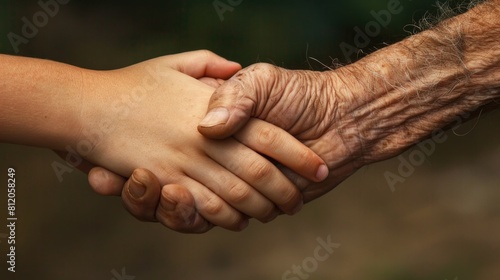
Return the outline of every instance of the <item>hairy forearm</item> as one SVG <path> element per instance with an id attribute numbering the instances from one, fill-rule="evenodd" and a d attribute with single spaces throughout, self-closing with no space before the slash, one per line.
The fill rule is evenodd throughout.
<path id="1" fill-rule="evenodd" d="M 466 13 L 444 21 L 435 27 L 374 53 L 358 62 L 339 69 L 335 71 L 336 86 L 343 97 L 342 102 L 353 104 L 351 110 L 344 111 L 350 116 L 337 116 L 351 121 L 342 131 L 345 142 L 354 145 L 362 145 L 364 161 L 369 162 L 377 161 L 393 156 L 432 134 L 436 130 L 446 126 L 458 116 L 487 107 L 496 106 L 495 100 L 500 98 L 500 0 L 493 0 L 480 5 Z M 360 150 L 354 147 L 350 150 Z"/>
<path id="2" fill-rule="evenodd" d="M 46 60 L 0 55 L 0 111 L 0 141 L 5 142 L 64 150 L 65 146 L 74 142 L 78 133 L 80 133 L 80 112 L 83 101 L 81 89 L 82 77 L 81 69 L 67 65 Z"/>

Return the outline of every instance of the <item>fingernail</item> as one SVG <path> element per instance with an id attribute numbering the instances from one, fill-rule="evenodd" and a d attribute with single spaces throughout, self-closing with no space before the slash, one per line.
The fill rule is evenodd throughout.
<path id="1" fill-rule="evenodd" d="M 200 123 L 199 125 L 203 127 L 212 127 L 217 125 L 224 124 L 228 121 L 229 117 L 229 113 L 227 109 L 225 108 L 216 108 L 212 110 L 211 110 Z"/>
<path id="2" fill-rule="evenodd" d="M 327 166 L 325 165 L 321 165 L 318 169 L 317 173 L 316 174 L 316 179 L 320 181 L 322 181 L 326 179 L 329 173 L 329 170 Z"/>
<path id="3" fill-rule="evenodd" d="M 300 202 L 292 211 L 291 215 L 294 215 L 298 213 L 303 207 L 303 202 L 301 199 Z"/>
<path id="4" fill-rule="evenodd" d="M 129 190 L 130 195 L 136 199 L 140 199 L 145 193 L 146 191 L 146 187 L 134 177 L 134 174 L 132 174 L 131 179 L 128 190 Z"/>
<path id="5" fill-rule="evenodd" d="M 248 227 L 249 223 L 249 220 L 244 220 L 244 221 L 240 223 L 239 228 L 240 231 L 243 230 Z"/>

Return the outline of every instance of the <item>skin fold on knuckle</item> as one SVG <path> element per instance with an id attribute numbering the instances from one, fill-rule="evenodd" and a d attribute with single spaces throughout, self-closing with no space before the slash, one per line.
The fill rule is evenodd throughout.
<path id="1" fill-rule="evenodd" d="M 245 85 L 237 78 L 233 77 L 220 86 L 211 97 L 209 105 L 209 110 L 217 108 L 227 108 L 230 112 L 230 121 L 238 122 L 246 118 L 250 117 L 254 109 L 256 102 L 253 97 L 251 92 L 247 93 Z"/>
<path id="2" fill-rule="evenodd" d="M 255 161 L 249 165 L 247 170 L 250 175 L 252 179 L 253 184 L 264 182 L 268 185 L 272 185 L 272 193 L 270 193 L 266 196 L 270 199 L 275 203 L 281 208 L 285 208 L 291 210 L 298 202 L 300 198 L 300 195 L 297 190 L 292 183 L 287 180 L 286 177 L 280 178 L 282 177 L 277 175 L 281 173 L 276 169 L 277 173 L 274 172 L 275 166 L 268 162 Z"/>
<path id="3" fill-rule="evenodd" d="M 228 187 L 227 192 L 227 196 L 230 203 L 234 205 L 239 205 L 249 200 L 251 196 L 252 193 L 250 187 L 245 185 L 241 183 L 236 183 Z"/>
<path id="4" fill-rule="evenodd" d="M 247 173 L 248 171 L 249 177 L 249 182 L 247 182 L 251 185 L 259 184 L 263 182 L 266 182 L 272 179 L 272 177 L 274 174 L 273 170 L 275 166 L 268 162 L 263 160 L 257 159 L 258 160 L 253 160 L 248 166 Z"/>
<path id="5" fill-rule="evenodd" d="M 278 188 L 276 189 L 280 189 L 281 196 L 280 197 L 280 201 L 276 202 L 280 209 L 284 211 L 286 213 L 292 213 L 297 205 L 299 204 L 301 197 L 300 193 L 298 191 L 295 187 L 284 186 L 283 188 Z"/>
<path id="6" fill-rule="evenodd" d="M 212 57 L 213 58 L 217 57 L 216 54 L 211 51 L 206 49 L 203 49 L 198 51 L 203 62 L 204 61 L 210 61 Z"/>
<path id="7" fill-rule="evenodd" d="M 212 197 L 214 196 L 210 196 L 206 198 L 199 204 L 199 211 L 206 214 L 210 216 L 213 216 L 222 215 L 224 210 L 224 203 L 219 199 Z"/>
<path id="8" fill-rule="evenodd" d="M 267 194 L 268 198 L 272 198 L 271 200 L 282 210 L 288 213 L 293 210 L 294 207 L 300 202 L 301 196 L 299 191 L 294 184 L 289 181 L 285 176 L 283 179 L 279 178 L 279 180 L 275 180 L 267 184 L 268 188 L 272 190 L 272 194 Z"/>
<path id="9" fill-rule="evenodd" d="M 257 134 L 257 141 L 258 149 L 269 149 L 274 150 L 279 147 L 283 144 L 283 140 L 280 136 L 278 132 L 274 127 L 266 126 L 260 128 L 258 133 Z"/>
<path id="10" fill-rule="evenodd" d="M 252 65 L 245 69 L 235 76 L 235 79 L 241 83 L 241 90 L 244 96 L 252 101 L 254 105 L 252 112 L 252 116 L 258 117 L 262 119 L 265 119 L 270 110 L 275 106 L 270 100 L 274 99 L 271 97 L 277 94 L 275 86 L 279 80 L 280 72 L 279 67 L 266 63 L 258 63 Z"/>

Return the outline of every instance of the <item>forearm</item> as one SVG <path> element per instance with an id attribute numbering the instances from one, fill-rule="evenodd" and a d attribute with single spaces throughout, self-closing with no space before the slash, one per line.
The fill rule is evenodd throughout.
<path id="1" fill-rule="evenodd" d="M 335 71 L 336 85 L 345 85 L 342 96 L 354 105 L 348 116 L 339 116 L 351 120 L 351 129 L 343 129 L 344 138 L 357 140 L 355 145 L 363 145 L 364 162 L 372 162 L 393 156 L 423 139 L 430 136 L 433 132 L 447 125 L 460 115 L 493 105 L 495 100 L 500 97 L 500 1 L 494 0 L 478 6 L 466 13 L 445 21 L 432 29 L 413 36 L 403 41 L 374 53 L 364 59 Z"/>
<path id="2" fill-rule="evenodd" d="M 82 70 L 78 68 L 67 65 L 46 60 L 0 55 L 0 112 L 0 141 L 18 144 L 37 146 L 63 150 L 65 146 L 74 143 L 81 130 L 81 106 L 84 101 L 82 91 Z"/>

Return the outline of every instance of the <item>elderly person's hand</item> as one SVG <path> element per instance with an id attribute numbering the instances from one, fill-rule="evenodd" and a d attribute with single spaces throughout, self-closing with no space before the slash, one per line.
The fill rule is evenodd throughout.
<path id="1" fill-rule="evenodd" d="M 159 222 L 168 228 L 179 232 L 190 233 L 203 233 L 208 231 L 213 228 L 214 224 L 208 223 L 204 217 L 198 212 L 194 197 L 186 187 L 177 184 L 161 185 L 157 177 L 150 171 L 146 169 L 135 169 L 130 178 L 126 179 L 108 170 L 101 167 L 95 167 L 89 173 L 89 182 L 96 192 L 102 195 L 111 196 L 121 196 L 125 208 L 135 217 L 142 221 L 155 222 Z"/>
<path id="2" fill-rule="evenodd" d="M 309 146 L 324 159 L 331 171 L 328 179 L 320 183 L 313 183 L 292 172 L 285 173 L 302 189 L 305 202 L 309 201 L 329 191 L 362 166 L 395 156 L 413 145 L 437 132 L 462 114 L 478 110 L 495 103 L 494 99 L 499 97 L 500 75 L 500 0 L 484 3 L 463 14 L 442 22 L 438 26 L 374 53 L 356 63 L 329 72 L 292 71 L 266 64 L 257 64 L 242 70 L 219 88 L 212 97 L 206 118 L 199 125 L 199 131 L 206 136 L 219 139 L 227 137 L 240 129 L 250 117 L 257 117 L 281 127 Z"/>

